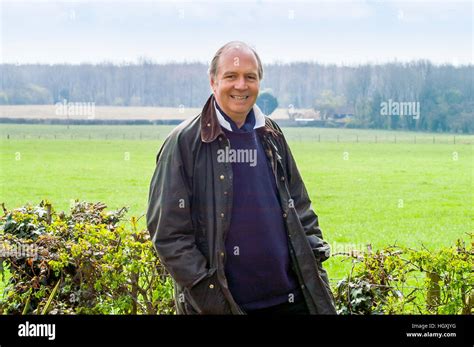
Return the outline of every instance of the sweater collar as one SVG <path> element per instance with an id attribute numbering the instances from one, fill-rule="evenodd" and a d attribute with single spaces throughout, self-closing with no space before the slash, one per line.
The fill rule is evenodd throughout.
<path id="1" fill-rule="evenodd" d="M 240 128 L 238 128 L 234 121 L 221 109 L 214 99 L 214 105 L 216 113 L 217 118 L 219 122 L 222 127 L 229 131 L 236 132 L 246 132 L 265 126 L 265 116 L 258 106 L 255 104 L 248 114 L 245 121 L 244 125 Z"/>
<path id="2" fill-rule="evenodd" d="M 211 94 L 203 108 L 201 114 L 201 140 L 206 143 L 214 141 L 219 135 L 223 134 L 222 127 L 232 131 L 232 127 L 230 125 L 225 119 L 222 114 L 218 115 L 219 112 L 215 106 L 215 99 L 213 94 Z M 253 107 L 255 118 L 255 124 L 253 128 L 256 129 L 261 130 L 260 128 L 266 130 L 267 127 L 265 117 L 266 117 L 256 104 Z M 222 118 L 225 122 L 220 122 Z M 227 122 L 228 124 L 224 124 Z"/>
<path id="3" fill-rule="evenodd" d="M 246 117 L 244 124 L 239 128 L 235 122 L 224 112 L 215 100 L 214 104 L 216 111 L 217 118 L 220 124 L 224 129 L 228 131 L 240 133 L 247 132 L 252 132 L 256 123 L 255 114 L 252 108 Z"/>

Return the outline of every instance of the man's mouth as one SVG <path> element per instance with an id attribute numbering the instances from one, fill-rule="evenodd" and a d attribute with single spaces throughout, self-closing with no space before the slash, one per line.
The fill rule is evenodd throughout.
<path id="1" fill-rule="evenodd" d="M 238 100 L 244 100 L 248 98 L 248 96 L 241 96 L 235 95 L 231 95 L 231 98 Z"/>

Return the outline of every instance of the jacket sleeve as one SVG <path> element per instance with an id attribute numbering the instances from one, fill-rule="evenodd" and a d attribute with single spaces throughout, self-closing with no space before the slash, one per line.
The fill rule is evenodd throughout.
<path id="1" fill-rule="evenodd" d="M 330 251 L 329 244 L 323 240 L 322 232 L 319 226 L 318 216 L 314 211 L 312 207 L 311 202 L 304 183 L 298 169 L 294 158 L 284 136 L 282 134 L 282 141 L 284 149 L 286 168 L 288 179 L 289 192 L 293 200 L 296 211 L 310 245 L 316 258 L 321 261 L 324 261 L 328 259 L 330 255 Z M 283 134 L 280 128 L 277 129 Z"/>
<path id="2" fill-rule="evenodd" d="M 182 154 L 179 144 L 179 135 L 173 133 L 165 141 L 157 157 L 156 167 L 150 185 L 147 215 L 147 225 L 153 244 L 162 263 L 176 282 L 182 287 L 190 288 L 208 275 L 207 260 L 196 246 L 190 206 L 192 190 L 183 165 Z"/>

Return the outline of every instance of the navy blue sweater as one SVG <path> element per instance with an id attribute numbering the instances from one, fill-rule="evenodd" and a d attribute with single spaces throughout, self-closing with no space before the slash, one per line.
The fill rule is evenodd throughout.
<path id="1" fill-rule="evenodd" d="M 232 160 L 233 178 L 233 205 L 230 228 L 226 240 L 226 259 L 225 270 L 230 290 L 237 303 L 245 310 L 258 309 L 288 302 L 292 294 L 296 300 L 302 298 L 296 276 L 291 268 L 287 234 L 285 228 L 274 175 L 266 157 L 263 147 L 253 126 L 256 121 L 252 110 L 247 117 L 246 124 L 239 129 L 232 120 L 221 111 L 226 120 L 232 125 L 233 132 L 222 127 L 230 142 L 231 149 L 238 150 L 254 151 L 256 158 L 253 162 Z M 241 156 L 240 159 L 253 158 L 252 156 Z"/>

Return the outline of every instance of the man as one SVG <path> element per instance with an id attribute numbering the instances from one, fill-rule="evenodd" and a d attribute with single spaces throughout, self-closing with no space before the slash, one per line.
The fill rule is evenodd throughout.
<path id="1" fill-rule="evenodd" d="M 177 314 L 336 314 L 326 272 L 322 269 L 321 262 L 329 256 L 327 243 L 323 241 L 317 215 L 312 211 L 309 198 L 293 157 L 280 128 L 274 121 L 263 115 L 255 104 L 263 74 L 262 64 L 256 52 L 243 42 L 233 41 L 220 48 L 212 60 L 209 75 L 213 93 L 198 116 L 181 124 L 168 136 L 158 154 L 156 169 L 151 182 L 147 223 L 154 246 L 162 263 L 174 279 Z"/>

